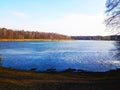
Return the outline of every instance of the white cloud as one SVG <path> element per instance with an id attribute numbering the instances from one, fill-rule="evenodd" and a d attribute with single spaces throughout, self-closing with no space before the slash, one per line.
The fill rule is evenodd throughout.
<path id="1" fill-rule="evenodd" d="M 28 15 L 26 13 L 22 12 L 13 12 L 12 15 L 19 17 L 27 17 Z"/>
<path id="2" fill-rule="evenodd" d="M 95 15 L 91 15 L 75 14 L 68 14 L 70 15 L 65 15 L 64 18 L 53 21 L 48 22 L 44 23 L 41 23 L 41 27 L 40 25 L 41 30 L 47 31 L 50 32 L 54 32 L 70 35 L 106 35 L 110 33 L 106 32 L 105 31 L 105 27 L 103 23 L 104 21 L 104 15 L 100 14 Z"/>
<path id="3" fill-rule="evenodd" d="M 20 24 L 15 24 L 14 22 L 14 25 L 10 25 L 10 24 L 6 26 L 10 26 L 7 28 L 17 29 L 21 29 L 35 31 L 49 32 L 62 33 L 60 34 L 71 35 L 110 35 L 111 33 L 107 31 L 105 31 L 105 25 L 103 24 L 104 20 L 104 18 L 105 18 L 103 14 L 90 15 L 78 14 L 68 14 L 61 18 L 55 20 L 51 20 L 47 22 L 38 22 L 40 23 L 34 22 L 29 23 L 31 22 L 24 23 L 26 22 L 24 22 Z M 26 14 L 17 14 L 21 16 L 26 16 Z"/>

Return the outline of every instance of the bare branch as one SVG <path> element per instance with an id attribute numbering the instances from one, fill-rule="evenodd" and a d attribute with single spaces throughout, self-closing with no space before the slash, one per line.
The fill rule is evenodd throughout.
<path id="1" fill-rule="evenodd" d="M 107 10 L 106 11 L 107 16 L 105 20 L 105 25 L 106 23 L 107 28 L 114 30 L 116 30 L 119 34 L 120 30 L 120 0 L 107 0 L 106 5 Z"/>

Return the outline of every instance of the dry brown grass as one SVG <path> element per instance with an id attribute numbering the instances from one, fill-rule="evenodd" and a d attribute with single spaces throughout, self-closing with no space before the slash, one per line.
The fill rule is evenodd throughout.
<path id="1" fill-rule="evenodd" d="M 55 88 L 50 90 L 52 90 L 106 90 L 119 90 L 120 88 L 120 70 L 116 71 L 112 71 L 103 73 L 99 73 L 85 72 L 80 72 L 76 73 L 70 72 L 58 72 L 60 73 L 54 72 L 55 73 L 41 72 L 42 73 L 37 72 L 23 71 L 8 69 L 4 68 L 0 68 L 0 90 L 27 90 L 49 90 L 52 86 L 52 88 Z M 90 88 L 91 89 L 86 89 L 85 86 Z M 69 89 L 71 88 L 70 87 L 75 87 L 73 88 L 75 89 Z M 113 89 L 113 87 L 115 88 L 117 89 Z M 80 89 L 79 88 L 83 88 L 84 89 Z M 12 89 L 7 89 L 10 88 Z M 49 89 L 47 89 L 48 87 Z M 23 89 L 20 89 L 21 88 Z M 40 89 L 41 88 L 43 89 Z M 78 88 L 76 89 L 75 88 Z"/>

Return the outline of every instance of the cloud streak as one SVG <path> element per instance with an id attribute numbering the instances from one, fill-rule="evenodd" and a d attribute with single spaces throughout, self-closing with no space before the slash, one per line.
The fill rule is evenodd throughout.
<path id="1" fill-rule="evenodd" d="M 14 12 L 11 14 L 17 17 L 27 17 L 28 15 L 26 13 L 22 12 Z"/>

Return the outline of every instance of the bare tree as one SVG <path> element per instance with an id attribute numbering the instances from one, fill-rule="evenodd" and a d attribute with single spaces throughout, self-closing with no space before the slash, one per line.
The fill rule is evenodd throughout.
<path id="1" fill-rule="evenodd" d="M 107 17 L 105 21 L 105 23 L 108 29 L 112 30 L 117 31 L 118 34 L 120 34 L 120 0 L 107 0 L 106 2 L 106 6 L 107 10 L 106 11 Z"/>
<path id="2" fill-rule="evenodd" d="M 53 39 L 62 40 L 68 39 L 67 40 L 73 39 L 71 37 L 64 35 L 55 33 L 51 33 L 39 32 L 25 31 L 23 30 L 19 31 L 21 30 L 16 31 L 18 30 L 13 30 L 4 28 L 0 28 L 0 39 L 48 39 L 55 40 Z"/>

